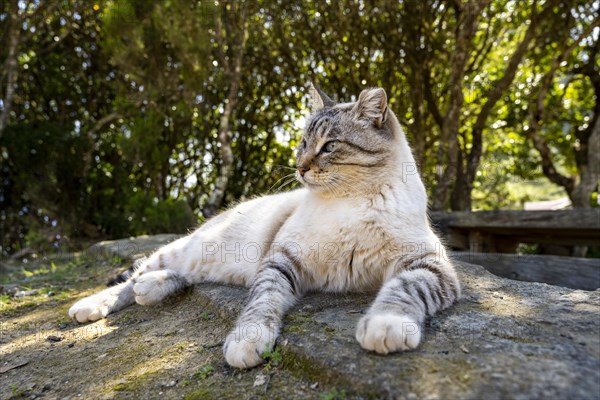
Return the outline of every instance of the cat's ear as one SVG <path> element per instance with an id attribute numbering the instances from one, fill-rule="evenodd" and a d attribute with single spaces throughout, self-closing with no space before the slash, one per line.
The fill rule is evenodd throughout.
<path id="1" fill-rule="evenodd" d="M 309 90 L 311 97 L 311 112 L 315 112 L 322 109 L 326 107 L 331 107 L 335 105 L 335 102 L 316 85 L 311 82 Z"/>
<path id="2" fill-rule="evenodd" d="M 360 94 L 358 100 L 353 108 L 353 111 L 358 118 L 369 121 L 379 128 L 381 128 L 387 119 L 388 106 L 387 108 L 387 98 L 385 90 L 381 88 L 364 89 Z"/>

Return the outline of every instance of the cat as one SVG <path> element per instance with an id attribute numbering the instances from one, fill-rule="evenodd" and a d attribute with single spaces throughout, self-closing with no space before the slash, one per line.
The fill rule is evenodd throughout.
<path id="1" fill-rule="evenodd" d="M 194 232 L 159 249 L 140 264 L 126 281 L 76 302 L 69 310 L 69 315 L 81 323 L 97 320 L 132 304 L 153 305 L 186 286 L 202 282 L 217 282 L 250 287 L 248 301 L 231 333 L 225 339 L 223 352 L 228 365 L 240 368 L 254 367 L 264 361 L 262 355 L 273 347 L 280 330 L 284 314 L 306 293 L 312 291 L 339 292 L 375 292 L 375 299 L 358 323 L 355 337 L 364 349 L 384 354 L 417 348 L 421 340 L 425 318 L 452 305 L 460 296 L 460 285 L 452 263 L 445 257 L 444 247 L 430 226 L 427 214 L 427 196 L 406 138 L 394 113 L 388 108 L 386 92 L 381 88 L 364 89 L 354 103 L 336 103 L 319 88 L 311 84 L 312 109 L 296 154 L 296 177 L 305 187 L 293 191 L 256 198 L 242 203 L 209 220 Z"/>

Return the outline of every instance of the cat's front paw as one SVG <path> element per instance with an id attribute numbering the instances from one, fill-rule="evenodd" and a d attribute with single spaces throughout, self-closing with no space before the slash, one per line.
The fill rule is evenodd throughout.
<path id="1" fill-rule="evenodd" d="M 165 296 L 162 292 L 161 286 L 167 278 L 165 271 L 152 271 L 154 272 L 149 272 L 136 278 L 133 288 L 136 303 L 143 305 L 153 305 L 162 301 Z"/>
<path id="2" fill-rule="evenodd" d="M 263 324 L 257 324 L 253 323 L 242 326 L 237 326 L 227 337 L 223 349 L 224 356 L 228 364 L 233 367 L 240 368 L 251 368 L 263 363 L 265 361 L 262 356 L 267 351 L 272 350 L 276 335 L 273 329 Z"/>
<path id="3" fill-rule="evenodd" d="M 108 315 L 110 310 L 103 297 L 98 295 L 94 295 L 82 299 L 77 302 L 69 309 L 68 313 L 71 318 L 76 320 L 80 323 L 91 322 L 96 321 L 105 317 Z"/>
<path id="4" fill-rule="evenodd" d="M 377 314 L 371 315 L 367 314 L 358 323 L 356 334 L 356 339 L 364 349 L 374 351 L 381 354 L 387 354 L 393 352 L 412 349 L 417 347 L 421 339 L 421 325 L 411 317 L 406 315 L 384 314 Z"/>

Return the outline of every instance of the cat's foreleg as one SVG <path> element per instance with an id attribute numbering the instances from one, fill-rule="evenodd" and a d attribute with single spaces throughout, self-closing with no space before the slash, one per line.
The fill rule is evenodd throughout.
<path id="1" fill-rule="evenodd" d="M 460 286 L 455 272 L 448 260 L 441 260 L 435 256 L 428 256 L 413 261 L 409 264 L 402 267 L 401 271 L 383 285 L 373 303 L 367 312 L 358 323 L 356 337 L 362 348 L 384 354 L 416 348 L 421 341 L 423 323 L 426 317 L 434 315 L 437 311 L 447 308 L 460 297 Z"/>
<path id="2" fill-rule="evenodd" d="M 249 300 L 238 319 L 234 328 L 227 337 L 223 349 L 225 359 L 229 365 L 239 368 L 251 368 L 264 362 L 263 357 L 264 352 L 272 349 L 279 334 L 283 316 L 302 294 L 298 272 L 299 270 L 297 262 L 289 257 L 279 254 L 269 261 L 265 261 L 256 276 L 250 289 Z"/>

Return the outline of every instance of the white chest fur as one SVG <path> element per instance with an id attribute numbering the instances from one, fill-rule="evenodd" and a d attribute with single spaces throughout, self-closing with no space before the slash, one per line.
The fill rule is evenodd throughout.
<path id="1" fill-rule="evenodd" d="M 394 262 L 402 252 L 402 247 L 418 234 L 414 230 L 415 223 L 409 225 L 404 221 L 415 220 L 411 210 L 401 208 L 393 191 L 389 190 L 369 198 L 349 198 L 325 199 L 309 194 L 303 203 L 286 223 L 275 240 L 274 247 L 285 246 L 302 264 L 304 277 L 310 289 L 316 289 L 332 291 L 376 289 L 392 273 Z"/>

